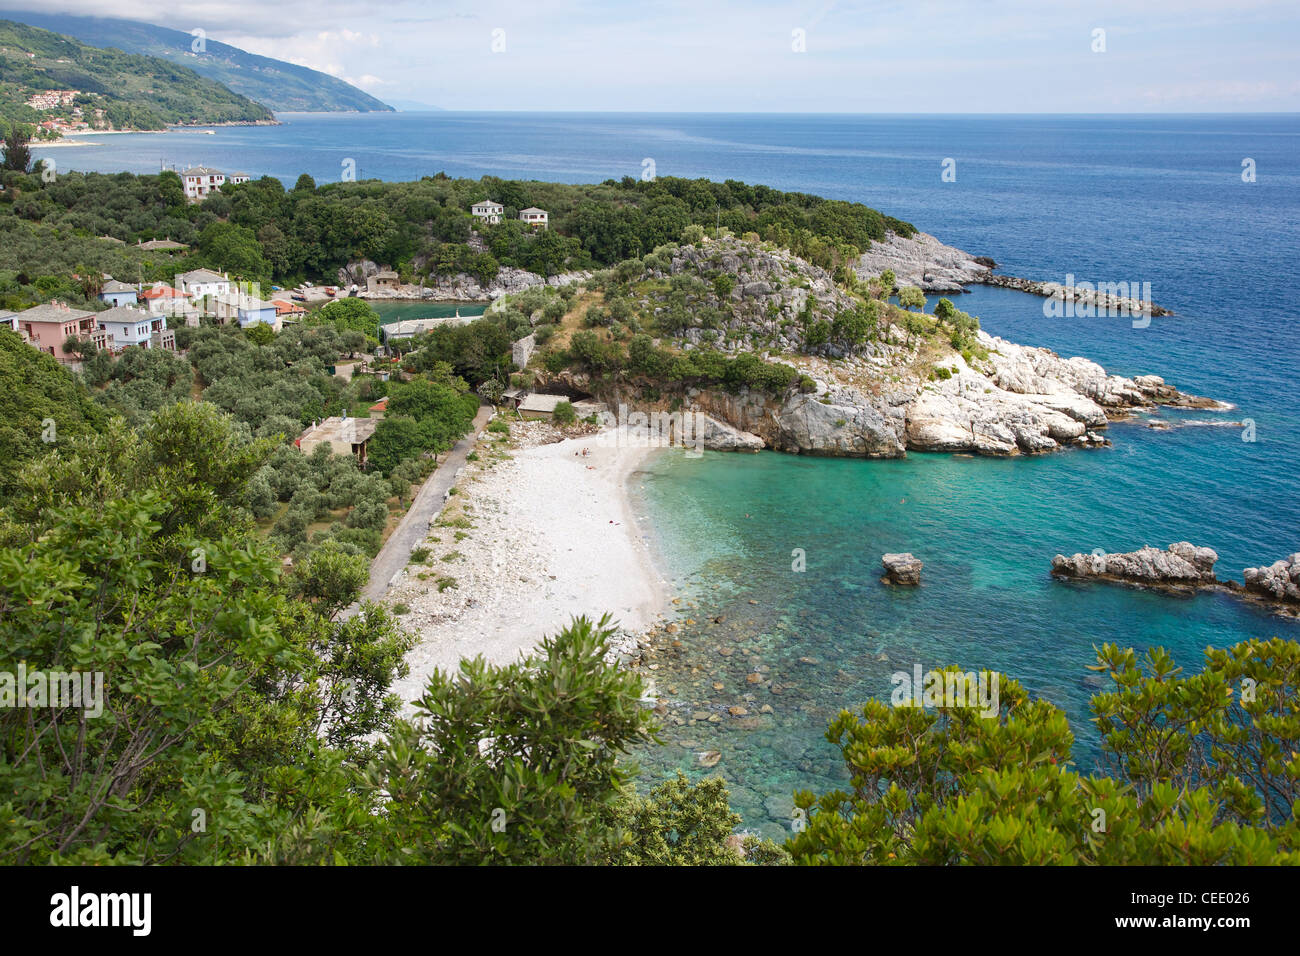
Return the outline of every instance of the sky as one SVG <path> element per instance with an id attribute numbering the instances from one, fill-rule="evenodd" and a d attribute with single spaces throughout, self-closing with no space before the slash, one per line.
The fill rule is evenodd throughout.
<path id="1" fill-rule="evenodd" d="M 173 0 L 165 5 L 151 0 L 0 0 L 0 7 L 141 20 L 189 32 L 201 28 L 213 39 L 338 76 L 399 107 L 417 103 L 456 110 L 934 113 L 1300 111 L 1300 2 L 1270 0 L 900 0 L 896 2 L 725 0 L 512 0 Z"/>

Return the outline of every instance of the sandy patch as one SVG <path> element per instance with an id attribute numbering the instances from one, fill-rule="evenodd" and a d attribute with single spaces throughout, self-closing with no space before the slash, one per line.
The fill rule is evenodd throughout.
<path id="1" fill-rule="evenodd" d="M 533 649 L 543 636 L 556 632 L 578 614 L 596 618 L 608 611 L 627 632 L 638 633 L 650 627 L 666 607 L 666 589 L 628 503 L 628 481 L 653 452 L 648 449 L 604 446 L 592 437 L 506 449 L 487 431 L 476 448 L 481 460 L 468 464 L 457 482 L 457 493 L 430 530 L 427 561 L 408 565 L 389 590 L 384 603 L 410 608 L 400 619 L 420 640 L 407 657 L 412 673 L 393 687 L 405 702 L 416 698 L 435 668 L 455 669 L 461 659 L 481 654 L 494 663 L 508 663 Z M 549 425 L 513 422 L 511 443 L 526 446 L 547 436 Z"/>

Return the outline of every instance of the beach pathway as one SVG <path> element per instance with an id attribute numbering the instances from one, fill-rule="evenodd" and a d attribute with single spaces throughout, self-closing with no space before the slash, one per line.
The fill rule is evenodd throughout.
<path id="1" fill-rule="evenodd" d="M 369 583 L 362 589 L 360 601 L 345 609 L 340 616 L 345 619 L 355 614 L 361 601 L 377 601 L 384 596 L 392 580 L 409 562 L 412 550 L 425 540 L 430 523 L 442 509 L 446 493 L 455 483 L 458 470 L 463 466 L 480 433 L 494 414 L 492 406 L 482 406 L 476 415 L 469 434 L 457 442 L 421 488 L 412 504 L 371 564 Z"/>

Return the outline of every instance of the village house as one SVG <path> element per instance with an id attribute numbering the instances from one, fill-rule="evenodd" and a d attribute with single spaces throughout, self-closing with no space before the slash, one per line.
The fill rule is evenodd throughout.
<path id="1" fill-rule="evenodd" d="M 42 110 L 55 109 L 72 105 L 79 91 L 75 90 L 52 90 L 35 93 L 28 98 L 27 104 L 31 109 Z"/>
<path id="2" fill-rule="evenodd" d="M 145 310 L 128 307 L 114 307 L 95 316 L 99 329 L 106 334 L 105 348 L 116 353 L 130 346 L 175 350 L 175 333 L 167 328 L 166 316 L 152 314 Z"/>
<path id="3" fill-rule="evenodd" d="M 386 396 L 369 407 L 369 414 L 371 418 L 378 421 L 383 419 L 386 413 L 388 401 L 388 397 Z"/>
<path id="4" fill-rule="evenodd" d="M 520 220 L 534 227 L 548 228 L 548 214 L 545 210 L 535 207 L 530 207 L 520 211 L 519 216 Z"/>
<path id="5" fill-rule="evenodd" d="M 491 200 L 486 200 L 475 203 L 471 206 L 471 211 L 474 216 L 490 224 L 497 224 L 502 221 L 504 210 L 504 205 Z"/>
<path id="6" fill-rule="evenodd" d="M 151 288 L 145 289 L 138 294 L 139 302 L 153 315 L 167 315 L 183 321 L 186 326 L 195 327 L 200 326 L 201 310 L 188 299 L 183 292 L 161 282 L 156 282 Z"/>
<path id="7" fill-rule="evenodd" d="M 176 251 L 188 249 L 188 245 L 168 239 L 162 240 L 153 240 L 137 242 L 137 248 L 146 251 Z"/>
<path id="8" fill-rule="evenodd" d="M 367 292 L 371 294 L 390 292 L 396 292 L 400 290 L 400 276 L 395 271 L 382 271 L 367 278 Z"/>
<path id="9" fill-rule="evenodd" d="M 89 339 L 99 347 L 107 346 L 106 335 L 98 329 L 95 312 L 72 309 L 63 302 L 54 301 L 27 309 L 17 315 L 17 329 L 26 335 L 28 341 L 33 347 L 52 356 L 62 364 L 79 368 L 80 358 L 64 351 L 63 344 L 68 337 L 73 336 L 80 339 Z"/>
<path id="10" fill-rule="evenodd" d="M 18 313 L 5 310 L 0 310 L 0 329 L 6 329 L 20 335 L 26 343 L 27 338 L 24 332 L 20 329 L 18 319 Z"/>
<path id="11" fill-rule="evenodd" d="M 538 393 L 532 393 L 523 398 L 516 407 L 520 416 L 525 419 L 540 419 L 552 417 L 556 407 L 559 403 L 568 400 L 566 396 Z"/>
<path id="12" fill-rule="evenodd" d="M 378 424 L 378 420 L 371 418 L 358 419 L 344 416 L 328 418 L 307 428 L 295 441 L 295 445 L 308 456 L 321 444 L 327 444 L 334 453 L 342 455 L 351 454 L 356 456 L 360 465 L 366 465 L 368 444 Z"/>
<path id="13" fill-rule="evenodd" d="M 138 293 L 135 287 L 110 278 L 104 284 L 98 296 L 100 300 L 112 306 L 133 306 L 137 304 L 137 297 Z"/>
<path id="14" fill-rule="evenodd" d="M 277 333 L 281 331 L 282 325 L 275 303 L 265 301 L 241 291 L 217 295 L 211 300 L 213 313 L 222 325 L 236 320 L 243 329 L 261 323 L 269 326 Z"/>
<path id="15" fill-rule="evenodd" d="M 181 175 L 186 197 L 193 201 L 198 201 L 220 188 L 226 181 L 225 175 L 219 171 L 205 166 L 197 166 L 184 171 Z"/>
<path id="16" fill-rule="evenodd" d="M 228 178 L 228 182 L 235 186 L 249 181 L 251 177 L 246 172 L 235 172 Z"/>
<path id="17" fill-rule="evenodd" d="M 458 311 L 453 317 L 435 317 L 408 319 L 381 325 L 380 330 L 380 340 L 384 343 L 391 341 L 411 338 L 430 331 L 437 326 L 449 324 L 462 324 L 468 320 L 461 317 Z"/>
<path id="18" fill-rule="evenodd" d="M 185 273 L 177 277 L 176 288 L 191 299 L 199 299 L 211 296 L 217 296 L 229 294 L 232 290 L 232 284 L 227 274 L 218 274 L 208 269 L 197 269 Z"/>
<path id="19" fill-rule="evenodd" d="M 287 322 L 299 322 L 307 313 L 306 308 L 296 303 L 281 299 L 276 299 L 271 301 L 276 310 L 276 314 L 282 325 Z"/>

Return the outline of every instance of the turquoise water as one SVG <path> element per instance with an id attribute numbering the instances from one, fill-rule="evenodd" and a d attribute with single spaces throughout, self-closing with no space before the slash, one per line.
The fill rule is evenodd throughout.
<path id="1" fill-rule="evenodd" d="M 453 113 L 289 116 L 285 126 L 104 137 L 97 146 L 33 151 L 57 159 L 61 168 L 154 171 L 161 161 L 244 169 L 294 182 L 304 170 L 327 182 L 352 158 L 361 176 L 397 180 L 437 173 L 585 182 L 640 175 L 645 156 L 665 175 L 739 180 L 867 203 L 973 253 L 993 256 L 1007 273 L 1039 279 L 1150 282 L 1154 300 L 1178 313 L 1135 330 L 1127 319 L 1047 319 L 1038 298 L 980 286 L 958 302 L 995 335 L 1096 360 L 1119 374 L 1151 373 L 1238 406 L 1222 417 L 1255 421 L 1257 442 L 1243 442 L 1239 429 L 1191 427 L 1157 433 L 1138 424 L 1111 427 L 1111 449 L 1007 460 L 917 455 L 892 463 L 775 456 L 661 456 L 637 480 L 667 566 L 696 622 L 677 633 L 682 647 L 652 673 L 672 703 L 664 746 L 638 755 L 651 782 L 672 769 L 724 775 L 747 825 L 781 835 L 795 787 L 829 788 L 843 779 L 823 732 L 837 710 L 889 692 L 891 671 L 957 665 L 1003 669 L 1067 710 L 1079 741 L 1076 756 L 1087 767 L 1097 754 L 1087 711 L 1093 644 L 1166 645 L 1192 670 L 1203 648 L 1257 635 L 1300 636 L 1300 627 L 1219 595 L 1177 598 L 1110 586 L 1058 583 L 1047 575 L 1052 554 L 1189 541 L 1219 550 L 1221 577 L 1300 550 L 1300 312 L 1293 299 L 1300 242 L 1300 115 L 1056 116 L 931 116 Z M 925 561 L 924 585 L 915 591 L 893 591 L 878 582 L 880 553 L 908 549 Z M 724 755 L 712 772 L 698 766 L 695 754 L 713 748 Z M 807 551 L 807 572 L 790 571 L 793 548 Z M 939 178 L 944 158 L 956 159 L 956 183 Z M 1256 182 L 1240 179 L 1246 157 L 1257 164 Z M 1216 418 L 1196 412 L 1165 414 L 1170 420 Z M 719 713 L 719 721 L 688 723 L 696 712 Z M 739 704 L 750 713 L 738 718 L 720 712 Z"/>
<path id="2" fill-rule="evenodd" d="M 1048 574 L 1051 555 L 1190 539 L 1219 547 L 1227 567 L 1239 567 L 1247 554 L 1265 553 L 1270 536 L 1257 522 L 1223 536 L 1207 531 L 1210 516 L 1188 510 L 1187 500 L 1154 481 L 1148 466 L 1178 444 L 1177 453 L 1213 460 L 1238 433 L 1221 429 L 1189 429 L 1160 433 L 1135 425 L 1112 427 L 1115 449 L 1000 461 L 924 454 L 887 462 L 812 459 L 768 453 L 748 457 L 709 453 L 697 461 L 665 452 L 637 479 L 676 593 L 684 599 L 682 649 L 659 659 L 655 688 L 671 701 L 664 746 L 638 754 L 650 781 L 678 768 L 695 777 L 719 772 L 730 782 L 747 825 L 768 830 L 789 821 L 788 793 L 797 788 L 827 789 L 843 781 L 833 750 L 821 736 L 836 713 L 869 697 L 888 698 L 892 671 L 955 665 L 1004 671 L 1067 710 L 1079 741 L 1075 755 L 1085 767 L 1097 756 L 1086 702 L 1099 684 L 1087 669 L 1094 647 L 1107 642 L 1139 647 L 1163 644 L 1194 671 L 1203 648 L 1252 636 L 1300 635 L 1298 626 L 1218 594 L 1179 598 L 1119 587 L 1055 582 Z M 908 549 L 925 560 L 924 584 L 918 589 L 894 589 L 880 582 L 880 554 Z M 699 766 L 697 753 L 717 749 L 723 758 L 711 772 Z M 792 571 L 795 548 L 806 554 L 806 571 Z M 689 720 L 702 710 L 721 715 L 718 723 Z M 725 712 L 735 704 L 750 713 L 740 720 Z M 757 687 L 745 679 L 755 672 L 764 679 Z"/>

